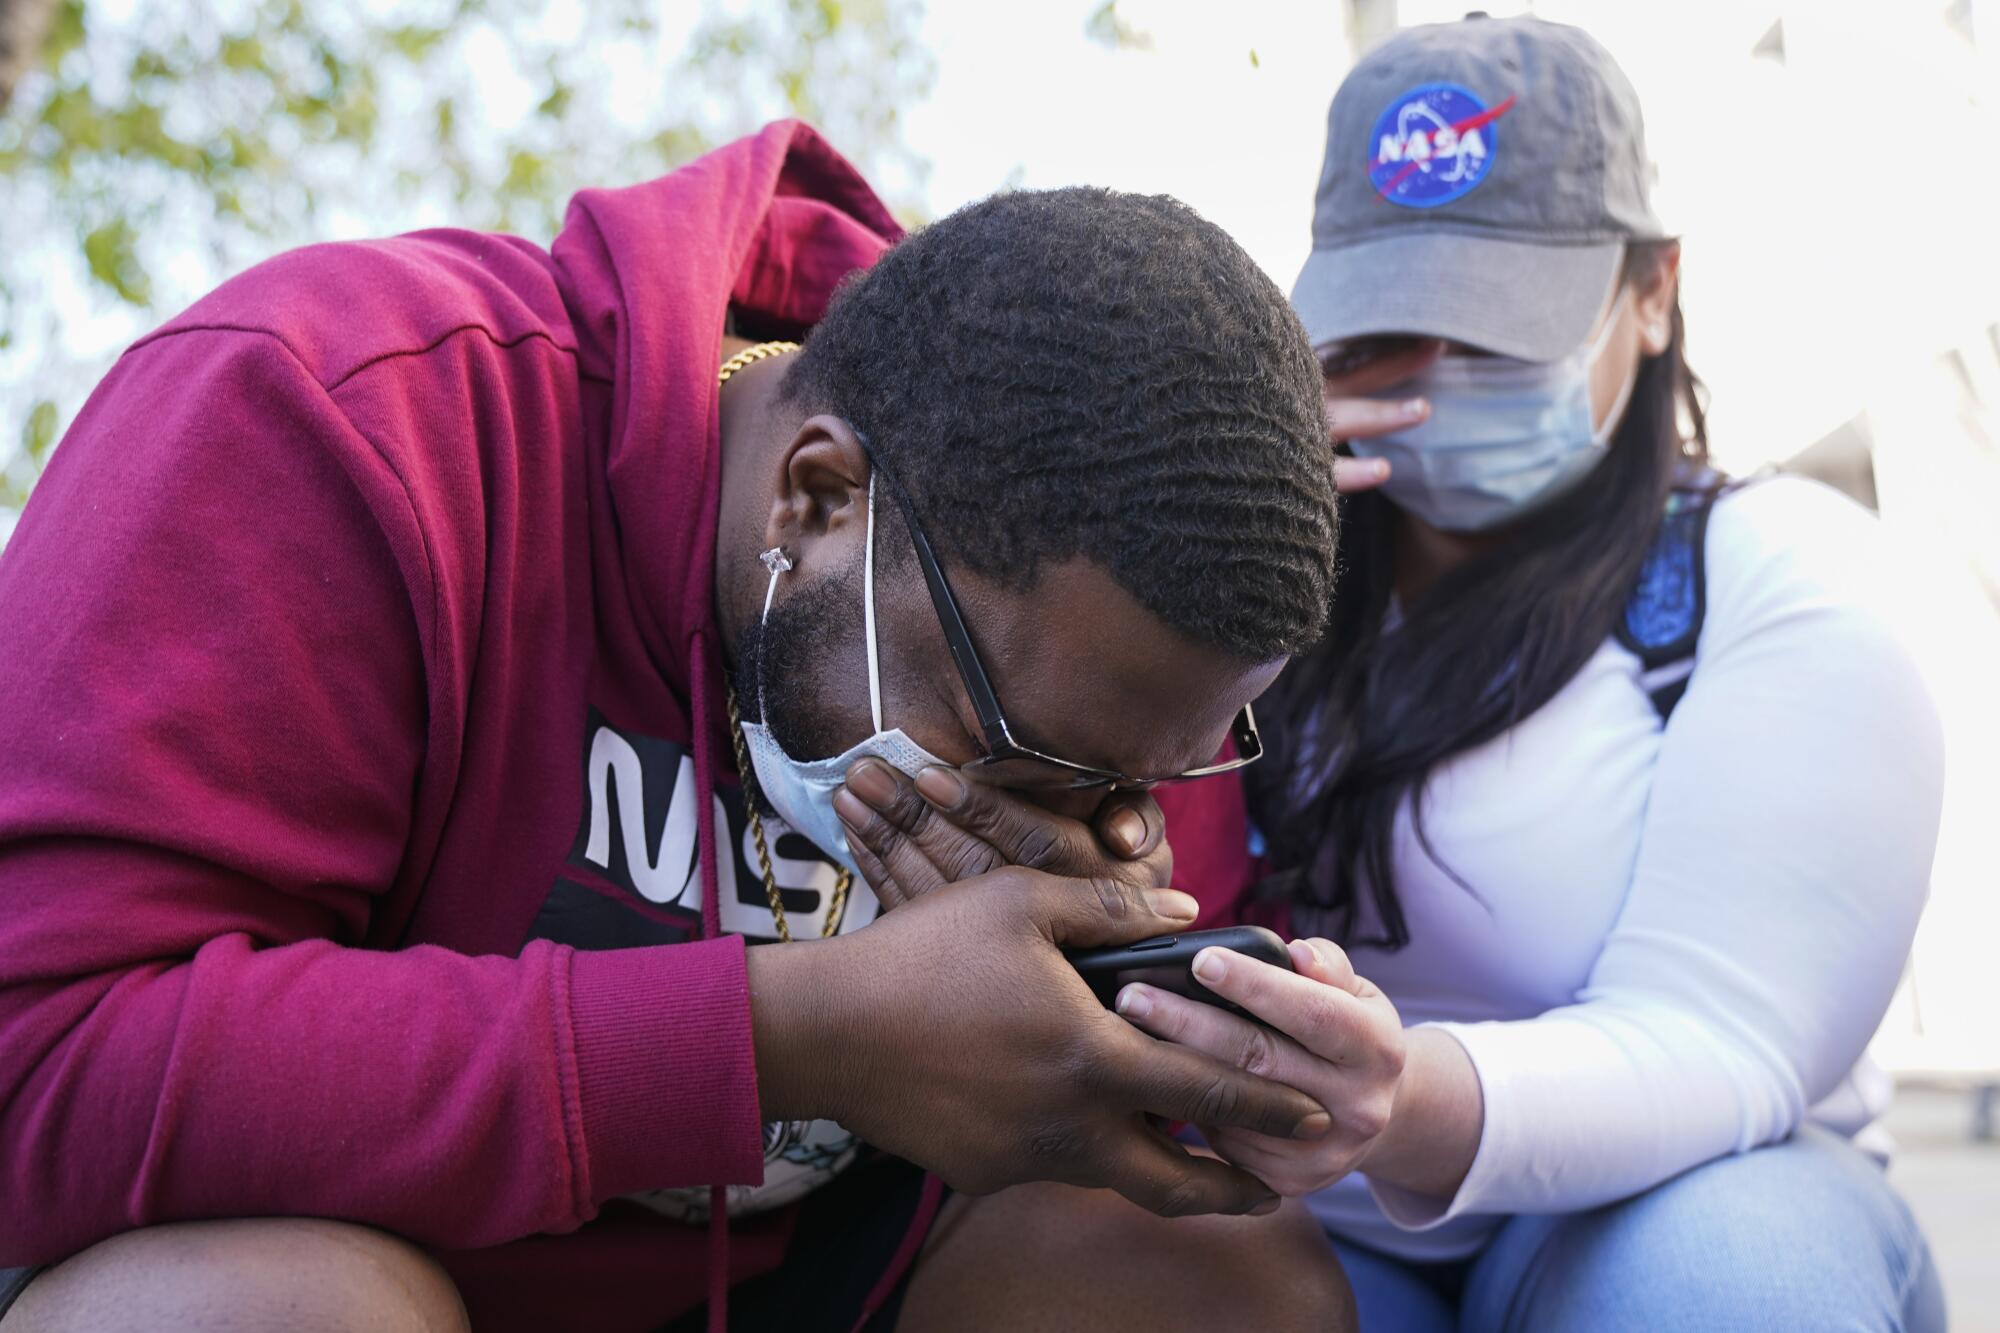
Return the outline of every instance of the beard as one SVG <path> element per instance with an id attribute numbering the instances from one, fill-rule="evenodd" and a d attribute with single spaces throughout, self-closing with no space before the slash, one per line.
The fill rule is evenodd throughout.
<path id="1" fill-rule="evenodd" d="M 807 585 L 772 607 L 768 617 L 751 621 L 739 638 L 734 684 L 743 720 L 763 722 L 784 752 L 802 763 L 834 756 L 846 749 L 838 720 L 828 715 L 821 686 L 829 667 L 857 660 L 860 653 L 847 651 L 858 644 L 861 592 L 858 562 L 854 568 Z"/>

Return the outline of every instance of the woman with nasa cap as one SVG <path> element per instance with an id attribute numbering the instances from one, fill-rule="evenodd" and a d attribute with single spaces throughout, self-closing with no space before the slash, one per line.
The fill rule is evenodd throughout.
<path id="1" fill-rule="evenodd" d="M 1273 751 L 1253 774 L 1252 809 L 1295 926 L 1330 936 L 1291 946 L 1299 977 L 1214 949 L 1195 965 L 1209 986 L 1266 1020 L 1270 1029 L 1144 986 L 1127 987 L 1120 1010 L 1149 1031 L 1243 1061 L 1309 1092 L 1332 1112 L 1339 1132 L 1313 1144 L 1216 1132 L 1211 1145 L 1287 1194 L 1306 1194 L 1340 1251 L 1366 1327 L 1394 1329 L 1942 1328 L 1942 1300 L 1925 1241 L 1866 1148 L 1888 1086 L 1863 1053 L 1896 984 L 1925 895 L 1941 797 L 1940 729 L 1911 662 L 1854 588 L 1873 539 L 1871 518 L 1838 494 L 1797 478 L 1729 484 L 1707 468 L 1702 405 L 1683 354 L 1676 245 L 1654 218 L 1636 96 L 1603 48 L 1577 28 L 1477 17 L 1398 33 L 1357 65 L 1335 95 L 1309 258 L 1293 300 L 1323 359 L 1333 433 L 1350 448 L 1341 576 L 1325 647 L 1292 668 L 1261 712 Z M 1404 1029 L 1400 1070 L 1354 1060 L 1387 995 Z"/>

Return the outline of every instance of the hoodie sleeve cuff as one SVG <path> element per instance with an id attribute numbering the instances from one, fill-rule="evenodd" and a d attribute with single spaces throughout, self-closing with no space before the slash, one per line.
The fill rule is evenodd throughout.
<path id="1" fill-rule="evenodd" d="M 583 1142 L 593 1202 L 635 1191 L 692 1185 L 756 1184 L 764 1177 L 763 1138 L 743 941 L 736 936 L 711 941 L 637 949 L 575 952 L 571 958 L 569 992 Z"/>

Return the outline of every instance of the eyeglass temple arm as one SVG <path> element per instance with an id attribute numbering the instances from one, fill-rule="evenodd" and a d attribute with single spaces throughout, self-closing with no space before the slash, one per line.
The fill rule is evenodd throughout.
<path id="1" fill-rule="evenodd" d="M 1014 744 L 996 694 L 977 655 L 944 572 L 900 488 L 891 477 L 890 489 L 895 492 L 941 625 L 954 660 L 990 746 Z M 1251 706 L 1246 703 L 1231 729 L 1238 752 L 1236 760 L 1193 770 L 1185 776 L 1200 776 L 1235 768 L 1262 756 L 1261 736 Z"/>
<path id="2" fill-rule="evenodd" d="M 999 701 L 975 649 L 945 575 L 925 535 L 910 516 L 905 505 L 906 523 L 936 611 L 954 661 L 989 743 L 1010 740 Z"/>
<path id="3" fill-rule="evenodd" d="M 1234 729 L 1237 745 L 1253 747 L 1255 753 L 1261 754 L 1262 748 L 1261 735 L 1254 716 L 1252 705 L 1246 703 L 1239 717 L 1237 725 Z"/>
<path id="4" fill-rule="evenodd" d="M 1012 743 L 1000 705 L 973 647 L 947 579 L 926 538 L 903 501 L 906 522 L 937 613 L 956 664 L 990 744 Z M 1233 760 L 1197 769 L 1183 776 L 1193 777 L 1232 770 L 1261 757 L 1263 746 L 1251 704 L 1245 704 L 1230 731 L 1238 752 Z"/>
<path id="5" fill-rule="evenodd" d="M 1013 743 L 998 698 L 981 663 L 946 577 L 899 481 L 881 465 L 870 442 L 858 428 L 854 428 L 873 469 L 883 477 L 901 510 L 953 661 L 970 698 L 989 747 Z"/>

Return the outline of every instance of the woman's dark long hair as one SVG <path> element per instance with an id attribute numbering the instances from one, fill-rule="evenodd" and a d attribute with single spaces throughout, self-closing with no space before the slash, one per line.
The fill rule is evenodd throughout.
<path id="1" fill-rule="evenodd" d="M 1383 627 L 1391 595 L 1396 511 L 1379 493 L 1363 493 L 1345 501 L 1330 624 L 1321 646 L 1293 662 L 1259 708 L 1271 752 L 1248 771 L 1253 811 L 1277 872 L 1267 891 L 1322 914 L 1316 928 L 1345 941 L 1398 949 L 1409 941 L 1392 862 L 1397 811 L 1409 799 L 1416 834 L 1426 849 L 1424 785 L 1436 766 L 1499 735 L 1538 710 L 1575 675 L 1615 628 L 1658 529 L 1668 493 L 1685 462 L 1707 463 L 1703 390 L 1684 359 L 1684 321 L 1676 298 L 1668 347 L 1643 361 L 1607 457 L 1577 489 L 1509 534 L 1504 544 L 1456 567 L 1407 604 L 1394 627 Z M 1630 246 L 1621 280 L 1641 290 L 1657 278 L 1664 242 Z M 1364 894 L 1381 931 L 1358 938 Z M 1479 890 L 1445 866 L 1471 892 Z"/>

